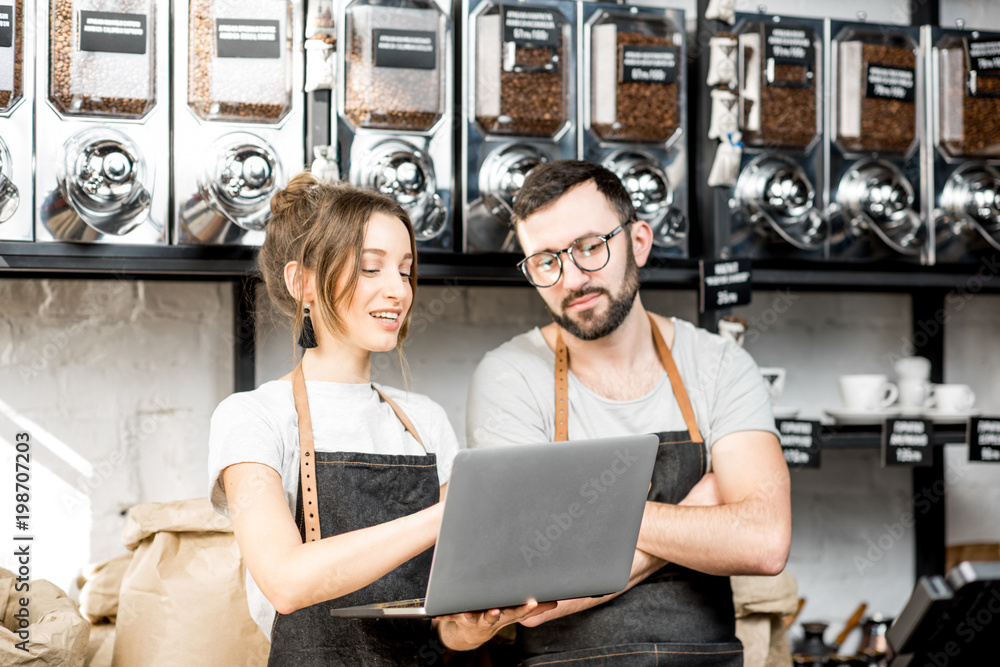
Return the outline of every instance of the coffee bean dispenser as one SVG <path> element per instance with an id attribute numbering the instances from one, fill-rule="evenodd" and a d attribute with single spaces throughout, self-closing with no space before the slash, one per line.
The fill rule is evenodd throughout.
<path id="1" fill-rule="evenodd" d="M 584 2 L 580 4 L 581 94 L 579 107 L 580 153 L 585 159 L 600 163 L 618 175 L 633 201 L 637 217 L 649 223 L 654 232 L 654 253 L 663 256 L 688 256 L 688 218 L 685 31 L 684 11 L 665 9 L 661 4 Z"/>
<path id="2" fill-rule="evenodd" d="M 838 21 L 829 22 L 828 52 L 830 91 L 828 99 L 829 183 L 826 203 L 830 228 L 830 258 L 836 260 L 867 260 L 904 259 L 926 263 L 930 261 L 927 227 L 922 216 L 921 169 L 922 149 L 920 128 L 924 127 L 924 67 L 919 28 Z"/>
<path id="3" fill-rule="evenodd" d="M 464 165 L 465 178 L 462 184 L 464 247 L 465 252 L 515 251 L 518 243 L 509 228 L 513 202 L 528 172 L 543 161 L 577 158 L 576 103 L 576 2 L 560 0 L 539 0 L 528 3 L 497 3 L 486 0 L 463 0 L 464 31 L 462 75 L 465 97 L 462 108 L 467 117 L 461 123 L 460 164 Z"/>
<path id="4" fill-rule="evenodd" d="M 934 198 L 926 213 L 935 225 L 936 244 L 936 261 L 940 263 L 975 261 L 985 253 L 991 254 L 1000 249 L 1000 34 L 969 30 L 924 27 L 925 37 L 934 46 L 929 51 L 929 66 L 933 74 L 930 99 L 931 150 L 926 165 Z"/>
<path id="5" fill-rule="evenodd" d="M 48 41 L 37 46 L 36 160 L 36 240 L 140 244 L 168 243 L 169 157 L 169 3 L 150 0 L 41 0 L 36 4 L 38 35 Z"/>
<path id="6" fill-rule="evenodd" d="M 301 100 L 303 73 L 301 3 L 284 0 L 182 0 L 175 5 L 174 52 L 174 207 L 175 243 L 183 244 L 259 245 L 263 240 L 272 195 L 305 166 Z"/>
<path id="7" fill-rule="evenodd" d="M 34 8 L 30 0 L 27 4 L 22 0 L 0 4 L 0 241 L 31 241 L 33 237 L 32 194 L 33 190 L 32 155 L 33 117 L 32 110 L 34 83 L 33 79 L 34 53 Z"/>
<path id="8" fill-rule="evenodd" d="M 720 210 L 721 239 L 730 239 L 722 254 L 741 257 L 822 259 L 825 255 L 828 227 L 821 214 L 823 165 L 822 127 L 823 25 L 822 20 L 753 14 L 736 14 L 738 78 L 738 125 L 742 138 L 742 155 L 736 184 L 729 202 L 729 211 Z"/>
<path id="9" fill-rule="evenodd" d="M 452 250 L 454 238 L 451 221 L 453 181 L 453 154 L 451 5 L 431 0 L 400 0 L 388 6 L 379 0 L 355 0 L 340 7 L 338 43 L 342 44 L 339 80 L 345 82 L 338 92 L 337 118 L 342 177 L 355 185 L 376 190 L 394 197 L 409 212 L 420 248 Z"/>

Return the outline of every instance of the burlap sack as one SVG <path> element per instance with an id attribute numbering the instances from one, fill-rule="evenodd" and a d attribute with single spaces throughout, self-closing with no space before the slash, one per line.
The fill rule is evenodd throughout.
<path id="1" fill-rule="evenodd" d="M 229 520 L 215 513 L 207 498 L 140 505 L 131 509 L 123 535 L 125 547 L 136 550 L 121 585 L 117 619 L 113 667 L 215 667 L 219 665 L 238 665 L 250 667 L 266 664 L 270 643 L 249 615 L 244 584 L 244 568 Z"/>
<path id="2" fill-rule="evenodd" d="M 16 667 L 21 665 L 35 667 L 83 667 L 87 653 L 89 638 L 89 624 L 79 612 L 75 603 L 59 588 L 46 580 L 30 580 L 28 591 L 15 591 L 16 579 L 14 574 L 0 568 L 0 665 Z M 28 599 L 28 627 L 23 629 L 28 633 L 27 653 L 16 646 L 25 639 L 17 634 L 21 629 L 18 615 L 22 608 L 20 602 L 22 597 Z"/>
<path id="3" fill-rule="evenodd" d="M 134 554 L 128 553 L 114 558 L 90 565 L 81 572 L 81 577 L 84 581 L 80 593 L 80 610 L 92 624 L 108 622 L 114 623 L 117 615 L 121 582 Z"/>

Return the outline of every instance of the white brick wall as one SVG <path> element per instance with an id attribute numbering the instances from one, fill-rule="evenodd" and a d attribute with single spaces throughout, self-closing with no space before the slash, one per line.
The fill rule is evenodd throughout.
<path id="1" fill-rule="evenodd" d="M 0 416 L 0 483 L 4 531 L 12 525 L 13 447 L 15 433 L 26 431 L 32 435 L 32 532 L 36 536 L 32 576 L 45 577 L 68 591 L 80 566 L 122 553 L 123 510 L 136 503 L 206 496 L 207 434 L 209 419 L 216 404 L 232 391 L 232 301 L 230 284 L 115 280 L 35 280 L 2 278 L 0 282 Z M 9 550 L 3 549 L 0 566 L 12 567 Z"/>

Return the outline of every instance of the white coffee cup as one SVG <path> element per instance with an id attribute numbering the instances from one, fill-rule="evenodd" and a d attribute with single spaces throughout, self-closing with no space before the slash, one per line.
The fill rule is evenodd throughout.
<path id="1" fill-rule="evenodd" d="M 898 383 L 899 397 L 899 404 L 902 409 L 919 409 L 931 406 L 931 387 L 930 383 L 921 379 L 909 378 L 901 378 Z"/>
<path id="2" fill-rule="evenodd" d="M 897 400 L 899 391 L 896 385 L 888 381 L 887 375 L 878 374 L 856 374 L 854 375 L 843 375 L 838 378 L 838 386 L 843 404 L 847 409 L 862 411 L 873 411 L 886 408 Z"/>
<path id="3" fill-rule="evenodd" d="M 974 406 L 976 398 L 975 394 L 969 386 L 964 384 L 941 384 L 931 386 L 931 400 L 934 407 L 942 413 L 959 413 L 968 411 Z"/>
<path id="4" fill-rule="evenodd" d="M 786 376 L 786 369 L 775 367 L 762 367 L 759 369 L 765 382 L 770 398 L 771 406 L 777 406 L 780 399 L 784 388 Z"/>
<path id="5" fill-rule="evenodd" d="M 893 365 L 897 380 L 901 382 L 905 379 L 910 379 L 930 381 L 931 363 L 927 358 L 915 357 L 904 357 L 897 359 Z"/>

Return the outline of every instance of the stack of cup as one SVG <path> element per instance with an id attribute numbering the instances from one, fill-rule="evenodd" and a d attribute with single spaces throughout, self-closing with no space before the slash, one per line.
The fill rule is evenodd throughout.
<path id="1" fill-rule="evenodd" d="M 927 358 L 913 356 L 900 358 L 893 365 L 896 374 L 899 393 L 899 406 L 905 414 L 919 414 L 931 404 L 931 386 L 930 381 L 931 363 Z"/>

